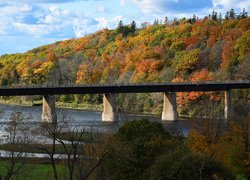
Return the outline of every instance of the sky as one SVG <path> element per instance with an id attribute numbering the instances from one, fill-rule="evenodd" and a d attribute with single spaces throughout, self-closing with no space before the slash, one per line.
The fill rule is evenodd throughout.
<path id="1" fill-rule="evenodd" d="M 116 28 L 119 21 L 122 20 L 125 24 L 129 24 L 133 19 L 139 28 L 143 21 L 153 23 L 154 19 L 163 19 L 167 16 L 169 19 L 185 17 L 192 17 L 194 13 L 199 17 L 203 17 L 208 15 L 214 10 L 223 14 L 233 7 L 238 14 L 244 7 L 248 13 L 250 9 L 250 0 L 0 0 L 0 54 L 21 53 L 39 46 L 71 38 L 78 38 L 95 32 L 100 29 L 107 28 L 112 29 Z"/>

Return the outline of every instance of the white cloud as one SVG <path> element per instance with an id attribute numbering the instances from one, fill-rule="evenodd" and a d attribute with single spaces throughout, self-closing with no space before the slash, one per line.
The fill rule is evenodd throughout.
<path id="1" fill-rule="evenodd" d="M 227 10 L 225 11 L 232 9 L 230 8 L 239 9 L 237 10 L 241 9 L 246 8 L 246 10 L 249 10 L 250 8 L 250 1 L 248 0 L 213 0 L 214 9 L 215 8 L 225 10 Z"/>
<path id="2" fill-rule="evenodd" d="M 96 18 L 96 19 L 98 22 L 98 29 L 100 29 L 107 28 L 109 23 L 110 22 L 103 17 L 99 17 L 101 18 Z"/>
<path id="3" fill-rule="evenodd" d="M 51 6 L 48 11 L 44 10 L 35 23 L 28 23 L 24 21 L 12 21 L 12 25 L 16 31 L 20 31 L 19 32 L 36 38 L 41 37 L 62 37 L 60 38 L 79 37 L 85 35 L 92 32 L 89 32 L 87 27 L 90 26 L 97 26 L 97 21 L 94 19 L 85 15 L 84 13 L 65 10 L 60 9 L 55 6 Z"/>
<path id="4" fill-rule="evenodd" d="M 32 6 L 31 6 L 27 4 L 21 4 L 11 5 L 5 4 L 7 5 L 0 6 L 0 16 L 2 16 L 2 17 L 7 15 L 11 16 L 16 15 L 23 13 L 28 13 L 32 11 Z"/>
<path id="5" fill-rule="evenodd" d="M 170 14 L 170 16 L 179 16 L 183 14 L 197 14 L 201 16 L 209 14 L 213 9 L 219 12 L 220 12 L 224 13 L 232 8 L 233 8 L 238 11 L 241 9 L 245 8 L 246 10 L 250 10 L 250 0 L 199 0 L 201 1 L 193 0 L 156 0 L 158 1 L 152 0 L 131 0 L 133 4 L 137 5 L 145 14 L 157 15 Z"/>
<path id="6" fill-rule="evenodd" d="M 157 6 L 156 2 L 155 4 L 153 0 L 132 0 L 132 2 L 140 7 L 143 12 L 148 13 L 156 12 L 158 7 Z"/>
<path id="7" fill-rule="evenodd" d="M 77 37 L 84 35 L 87 33 L 92 33 L 89 27 L 94 26 L 96 27 L 98 22 L 94 18 L 87 16 L 81 12 L 72 11 L 60 9 L 55 6 L 51 6 L 48 10 L 43 8 L 39 6 L 34 6 L 26 4 L 20 3 L 14 3 L 16 4 L 11 4 L 0 6 L 0 19 L 1 23 L 0 30 L 0 36 L 12 35 L 16 36 L 21 34 L 33 37 L 58 37 L 62 38 Z"/>
<path id="8" fill-rule="evenodd" d="M 74 14 L 68 10 L 63 10 L 59 9 L 55 6 L 51 6 L 49 9 L 49 13 L 40 18 L 38 23 L 47 24 L 62 24 L 64 22 L 69 20 L 73 17 L 75 17 L 75 14 Z"/>
<path id="9" fill-rule="evenodd" d="M 106 10 L 107 9 L 103 6 L 105 5 L 99 4 L 97 6 L 97 11 L 101 13 L 105 12 Z"/>
<path id="10" fill-rule="evenodd" d="M 55 31 L 57 29 L 58 31 L 59 27 L 57 26 L 51 26 L 44 24 L 33 24 L 17 23 L 12 24 L 14 25 L 14 26 L 17 30 L 25 32 L 25 33 L 37 38 L 42 36 L 45 35 L 49 34 L 51 31 Z"/>
<path id="11" fill-rule="evenodd" d="M 125 0 L 120 0 L 120 4 L 121 6 L 125 6 L 126 2 Z"/>
<path id="12" fill-rule="evenodd" d="M 13 31 L 13 25 L 15 22 L 19 22 L 22 21 L 24 15 L 27 15 L 33 11 L 33 7 L 27 4 L 22 3 L 16 4 L 11 5 L 13 4 L 2 3 L 0 7 L 0 20 L 1 24 L 0 29 L 0 36 L 7 35 L 11 33 L 11 32 L 15 33 L 17 32 Z"/>
<path id="13" fill-rule="evenodd" d="M 115 28 L 118 24 L 119 21 L 122 20 L 123 20 L 125 23 L 128 19 L 122 16 L 115 16 L 115 17 L 111 19 L 107 19 L 103 17 L 100 18 L 96 18 L 96 19 L 98 22 L 98 29 L 108 28 L 111 29 Z"/>
<path id="14" fill-rule="evenodd" d="M 33 4 L 38 3 L 66 3 L 71 2 L 82 1 L 84 0 L 8 0 L 8 2 L 12 3 L 19 2 L 29 3 Z M 5 3 L 6 1 L 7 0 L 0 0 L 0 3 Z M 88 0 L 90 1 L 92 0 Z"/>

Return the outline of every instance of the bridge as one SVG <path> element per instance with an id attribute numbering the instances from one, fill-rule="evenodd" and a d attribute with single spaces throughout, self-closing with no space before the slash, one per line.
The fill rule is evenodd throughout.
<path id="1" fill-rule="evenodd" d="M 212 81 L 204 82 L 198 82 L 194 83 L 192 82 L 170 83 L 155 83 L 133 84 L 127 84 L 123 83 L 117 84 L 79 85 L 49 86 L 31 86 L 27 87 L 17 86 L 12 87 L 8 86 L 0 86 L 0 96 L 22 96 L 39 95 L 43 95 L 43 104 L 42 121 L 49 122 L 57 121 L 56 120 L 55 100 L 54 95 L 73 94 L 104 94 L 103 101 L 103 107 L 102 120 L 105 121 L 111 122 L 116 120 L 115 94 L 120 93 L 150 93 L 163 92 L 163 105 L 162 120 L 168 120 L 173 121 L 178 119 L 176 99 L 176 92 L 189 92 L 200 91 L 204 92 L 209 91 L 225 91 L 225 102 L 224 115 L 225 119 L 229 118 L 232 111 L 232 89 L 246 89 L 250 88 L 250 81 L 246 81 L 232 81 L 210 82 Z"/>

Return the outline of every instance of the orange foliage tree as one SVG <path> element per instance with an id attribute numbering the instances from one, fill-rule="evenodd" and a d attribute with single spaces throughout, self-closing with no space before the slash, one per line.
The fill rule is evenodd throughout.
<path id="1" fill-rule="evenodd" d="M 188 146 L 192 153 L 200 155 L 204 155 L 208 156 L 212 159 L 218 161 L 222 163 L 228 168 L 232 171 L 236 172 L 238 170 L 236 170 L 231 158 L 231 145 L 228 141 L 228 137 L 226 129 L 224 129 L 223 122 L 219 120 L 213 119 L 208 119 L 210 120 L 204 119 L 206 120 L 200 120 L 194 123 L 193 126 L 188 135 Z"/>
<path id="2" fill-rule="evenodd" d="M 152 82 L 156 80 L 158 75 L 158 72 L 162 66 L 162 63 L 164 63 L 160 60 L 150 59 L 142 60 L 142 61 L 136 65 L 134 73 L 132 77 L 132 81 L 136 83 L 137 82 Z"/>

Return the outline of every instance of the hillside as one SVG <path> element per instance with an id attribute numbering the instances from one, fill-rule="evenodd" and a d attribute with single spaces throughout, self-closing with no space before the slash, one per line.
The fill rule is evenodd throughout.
<path id="1" fill-rule="evenodd" d="M 133 82 L 131 83 L 152 82 L 201 81 L 236 80 L 250 79 L 250 17 L 245 18 L 221 20 L 212 20 L 212 18 L 197 19 L 189 20 L 183 19 L 169 23 L 153 25 L 143 28 L 124 33 L 124 29 L 132 27 L 120 25 L 116 30 L 112 30 L 104 29 L 93 34 L 82 38 L 63 41 L 33 49 L 23 54 L 18 54 L 4 55 L 0 57 L 0 84 L 5 85 L 54 84 L 67 84 L 74 83 L 81 84 Z M 182 93 L 179 97 L 188 96 L 188 99 L 195 100 L 199 99 L 203 95 L 208 96 L 217 102 L 221 97 L 210 93 L 196 93 L 186 94 Z M 183 98 L 179 98 L 179 103 L 183 105 Z M 249 96 L 249 91 L 244 96 Z"/>

